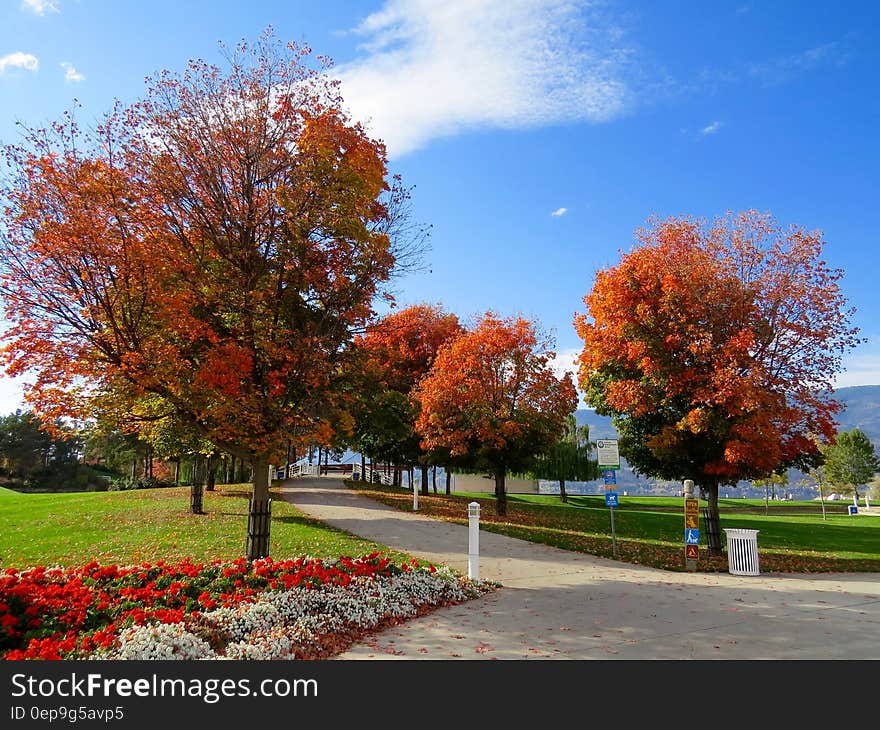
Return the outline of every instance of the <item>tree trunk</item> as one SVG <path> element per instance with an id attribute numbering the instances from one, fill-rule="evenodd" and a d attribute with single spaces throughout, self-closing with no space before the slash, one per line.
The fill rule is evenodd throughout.
<path id="1" fill-rule="evenodd" d="M 132 482 L 136 481 L 137 477 L 137 470 L 138 460 L 136 456 L 132 461 L 131 478 Z"/>
<path id="2" fill-rule="evenodd" d="M 179 456 L 175 461 L 175 466 L 174 479 L 175 485 L 180 485 L 180 479 L 181 459 Z"/>
<path id="3" fill-rule="evenodd" d="M 429 467 L 426 465 L 422 465 L 421 468 L 421 491 L 420 489 L 422 495 L 429 495 L 428 478 L 428 473 Z"/>
<path id="4" fill-rule="evenodd" d="M 436 496 L 437 492 L 437 478 L 436 480 L 437 472 L 437 468 L 435 464 L 432 468 L 432 484 L 433 492 Z"/>
<path id="5" fill-rule="evenodd" d="M 216 475 L 218 464 L 218 459 L 216 454 L 212 454 L 207 458 L 206 491 L 212 492 L 215 491 Z"/>
<path id="6" fill-rule="evenodd" d="M 496 467 L 495 476 L 496 515 L 501 516 L 505 516 L 507 511 L 507 501 L 505 487 L 506 468 L 503 466 Z"/>
<path id="7" fill-rule="evenodd" d="M 364 454 L 361 454 L 361 479 L 366 481 L 365 477 L 366 473 L 366 458 Z"/>
<path id="8" fill-rule="evenodd" d="M 246 550 L 246 557 L 249 562 L 269 556 L 270 526 L 271 521 L 269 514 L 271 505 L 269 497 L 269 477 L 268 470 L 269 464 L 267 456 L 254 457 L 252 477 L 252 493 L 249 505 Z"/>
<path id="9" fill-rule="evenodd" d="M 710 524 L 707 525 L 707 538 L 708 554 L 715 556 L 723 555 L 722 545 L 720 535 L 720 518 L 718 504 L 719 485 L 716 483 L 712 483 L 704 487 L 708 504 L 708 519 Z"/>
<path id="10" fill-rule="evenodd" d="M 451 495 L 451 473 L 447 466 L 445 469 L 445 492 L 447 496 Z"/>
<path id="11" fill-rule="evenodd" d="M 562 503 L 567 503 L 567 495 L 565 487 L 565 478 L 559 479 L 560 491 L 560 498 Z"/>
<path id="12" fill-rule="evenodd" d="M 191 489 L 191 497 L 190 501 L 191 513 L 200 515 L 204 514 L 203 507 L 203 460 L 201 456 L 196 456 L 194 462 Z"/>
<path id="13" fill-rule="evenodd" d="M 821 507 L 822 511 L 823 521 L 827 520 L 825 508 L 824 491 L 822 486 L 820 483 L 819 490 Z"/>

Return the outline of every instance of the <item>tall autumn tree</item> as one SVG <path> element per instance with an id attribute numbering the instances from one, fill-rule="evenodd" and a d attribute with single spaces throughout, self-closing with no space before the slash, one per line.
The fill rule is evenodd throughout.
<path id="1" fill-rule="evenodd" d="M 268 499 L 268 464 L 282 462 L 286 434 L 307 434 L 326 425 L 323 407 L 337 408 L 337 380 L 344 371 L 354 336 L 373 315 L 372 304 L 394 265 L 394 233 L 407 230 L 395 216 L 407 199 L 399 185 L 388 185 L 384 147 L 346 117 L 337 88 L 308 48 L 280 43 L 269 30 L 255 43 L 222 49 L 223 66 L 193 60 L 183 73 L 162 72 L 152 79 L 144 99 L 128 107 L 117 106 L 93 132 L 82 132 L 70 116 L 45 131 L 30 132 L 25 143 L 5 148 L 11 174 L 2 194 L 5 213 L 0 235 L 3 298 L 8 322 L 2 359 L 9 375 L 33 374 L 28 401 L 45 416 L 89 416 L 95 394 L 127 390 L 133 399 L 156 395 L 174 419 L 223 450 L 253 465 L 252 514 Z M 251 560 L 268 554 L 268 534 L 248 541 L 246 554 Z"/>
<path id="2" fill-rule="evenodd" d="M 569 374 L 557 379 L 548 362 L 554 357 L 551 338 L 540 335 L 535 324 L 524 318 L 501 318 L 488 311 L 472 330 L 452 340 L 441 348 L 431 370 L 414 391 L 422 407 L 415 426 L 426 449 L 448 449 L 453 458 L 459 457 L 473 467 L 489 469 L 494 475 L 497 514 L 506 515 L 505 479 L 509 472 L 524 472 L 562 436 L 568 417 L 577 407 L 577 394 Z"/>
<path id="3" fill-rule="evenodd" d="M 839 405 L 833 398 L 832 383 L 846 353 L 860 342 L 838 282 L 843 274 L 822 260 L 823 234 L 797 227 L 783 228 L 769 215 L 751 211 L 720 217 L 711 223 L 686 217 L 655 220 L 637 234 L 638 244 L 614 267 L 597 273 L 593 289 L 585 298 L 587 312 L 576 315 L 575 326 L 585 345 L 579 359 L 579 381 L 587 400 L 600 414 L 612 416 L 621 437 L 621 450 L 633 467 L 644 475 L 673 480 L 694 479 L 708 499 L 709 516 L 718 535 L 718 487 L 793 467 L 807 468 L 821 458 L 814 435 L 825 441 L 833 439 Z M 721 551 L 720 540 L 709 551 Z"/>
<path id="4" fill-rule="evenodd" d="M 423 494 L 428 494 L 428 461 L 431 456 L 421 448 L 419 435 L 415 432 L 415 424 L 420 408 L 414 389 L 420 380 L 428 374 L 440 349 L 444 344 L 462 333 L 463 329 L 456 315 L 445 312 L 440 305 L 416 304 L 386 315 L 368 328 L 357 344 L 363 352 L 366 377 L 376 386 L 360 414 L 361 441 L 373 447 L 373 456 L 398 460 L 408 464 L 419 463 L 421 467 L 421 488 Z"/>

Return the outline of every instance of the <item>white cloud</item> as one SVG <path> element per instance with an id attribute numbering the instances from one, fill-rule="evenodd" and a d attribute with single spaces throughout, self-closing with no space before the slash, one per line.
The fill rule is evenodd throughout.
<path id="1" fill-rule="evenodd" d="M 54 13 L 59 13 L 60 11 L 57 0 L 22 0 L 21 7 L 22 9 L 26 9 L 38 15 L 42 16 L 49 12 Z"/>
<path id="2" fill-rule="evenodd" d="M 835 388 L 863 385 L 880 385 L 880 353 L 852 356 L 844 362 L 844 371 L 838 375 L 835 381 Z"/>
<path id="3" fill-rule="evenodd" d="M 750 64 L 749 69 L 750 75 L 759 79 L 766 85 L 773 85 L 785 82 L 799 74 L 823 67 L 832 66 L 842 66 L 846 64 L 849 58 L 849 52 L 837 42 L 830 42 L 791 55 L 774 58 L 763 62 Z"/>
<path id="4" fill-rule="evenodd" d="M 386 0 L 380 10 L 367 17 L 354 31 L 364 37 L 362 57 L 335 70 L 342 82 L 341 92 L 355 119 L 362 121 L 372 134 L 384 140 L 391 155 L 401 155 L 426 145 L 430 140 L 480 128 L 523 129 L 570 121 L 606 122 L 625 113 L 633 101 L 627 78 L 631 56 L 621 43 L 622 31 L 606 18 L 587 8 L 586 3 L 559 0 Z"/>
<path id="5" fill-rule="evenodd" d="M 703 136 L 714 134 L 721 128 L 722 124 L 720 121 L 714 121 L 708 125 L 704 127 L 700 130 L 700 134 Z"/>
<path id="6" fill-rule="evenodd" d="M 556 217 L 560 217 L 564 215 L 569 211 L 566 207 L 561 207 L 551 213 L 551 216 Z"/>
<path id="7" fill-rule="evenodd" d="M 61 62 L 60 65 L 65 71 L 65 81 L 69 83 L 77 83 L 85 80 L 85 76 L 76 70 L 76 69 L 70 62 Z"/>
<path id="8" fill-rule="evenodd" d="M 561 378 L 566 373 L 571 374 L 573 382 L 577 390 L 578 384 L 577 372 L 578 368 L 576 361 L 583 350 L 574 348 L 560 350 L 556 354 L 555 358 L 548 363 L 555 373 L 556 377 Z M 587 407 L 582 395 L 578 389 L 578 407 L 581 408 Z"/>
<path id="9" fill-rule="evenodd" d="M 549 363 L 557 377 L 562 377 L 566 372 L 571 374 L 575 383 L 577 382 L 577 365 L 576 361 L 583 350 L 573 348 L 557 351 L 555 358 Z"/>
<path id="10" fill-rule="evenodd" d="M 31 54 L 18 51 L 0 57 L 0 74 L 4 73 L 8 67 L 12 67 L 21 68 L 33 72 L 39 71 L 39 62 L 38 58 Z"/>

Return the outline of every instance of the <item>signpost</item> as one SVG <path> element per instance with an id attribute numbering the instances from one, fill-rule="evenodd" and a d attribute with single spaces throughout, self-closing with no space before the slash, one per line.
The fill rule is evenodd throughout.
<path id="1" fill-rule="evenodd" d="M 609 508 L 610 513 L 612 540 L 612 553 L 616 558 L 616 535 L 614 517 L 614 508 L 619 505 L 619 498 L 614 486 L 616 482 L 616 470 L 620 470 L 620 461 L 617 439 L 598 439 L 596 443 L 597 449 L 598 465 L 603 471 L 603 477 L 606 490 L 606 504 Z"/>
<path id="2" fill-rule="evenodd" d="M 606 491 L 605 498 L 606 506 L 609 506 L 611 524 L 612 542 L 612 554 L 615 558 L 617 554 L 616 547 L 616 535 L 614 517 L 614 508 L 619 505 L 619 497 L 617 492 L 613 491 Z"/>
<path id="3" fill-rule="evenodd" d="M 615 470 L 620 468 L 620 462 L 618 446 L 618 441 L 615 439 L 598 439 L 596 443 L 598 464 L 600 468 Z"/>
<path id="4" fill-rule="evenodd" d="M 693 497 L 694 491 L 694 484 L 692 480 L 685 480 L 684 484 L 685 488 L 684 512 L 685 516 L 685 566 L 687 571 L 696 571 L 697 563 L 699 556 L 699 500 Z"/>

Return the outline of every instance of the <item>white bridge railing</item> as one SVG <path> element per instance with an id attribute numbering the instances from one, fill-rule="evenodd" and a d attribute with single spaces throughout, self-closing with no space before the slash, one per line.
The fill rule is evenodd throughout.
<path id="1" fill-rule="evenodd" d="M 358 474 L 361 480 L 373 483 L 380 483 L 384 485 L 393 486 L 394 481 L 392 473 L 385 473 L 384 469 L 373 469 L 367 463 L 362 471 L 360 464 L 354 464 L 349 466 L 353 475 Z M 288 464 L 286 468 L 287 479 L 298 477 L 307 476 L 321 476 L 323 470 L 325 473 L 326 467 L 322 470 L 322 466 L 317 464 L 306 464 L 299 463 L 295 464 Z M 340 469 L 331 467 L 330 471 L 338 473 Z"/>
<path id="2" fill-rule="evenodd" d="M 320 476 L 320 466 L 315 464 L 287 464 L 287 478 L 292 478 L 300 476 Z"/>
<path id="3" fill-rule="evenodd" d="M 377 482 L 392 487 L 394 482 L 392 474 L 386 474 L 384 470 L 372 469 L 369 464 L 364 466 L 364 472 L 361 476 L 362 479 L 367 482 L 373 483 Z M 359 465 L 355 465 L 354 470 L 356 472 L 360 472 L 361 470 Z"/>

